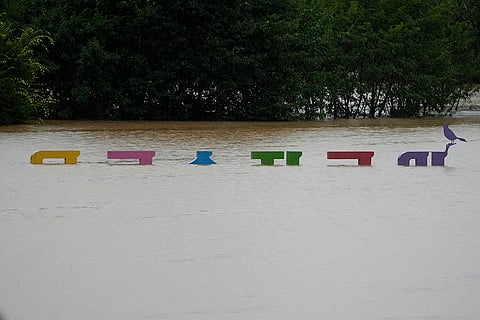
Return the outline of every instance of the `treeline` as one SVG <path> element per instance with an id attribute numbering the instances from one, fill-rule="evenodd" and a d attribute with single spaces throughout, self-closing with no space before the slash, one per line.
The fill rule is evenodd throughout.
<path id="1" fill-rule="evenodd" d="M 391 116 L 408 117 L 444 113 L 457 106 L 459 99 L 468 97 L 475 83 L 479 83 L 480 9 L 477 0 L 242 0 L 195 1 L 153 0 L 7 0 L 0 9 L 0 124 L 11 123 L 34 117 L 65 119 L 222 120 L 279 120 Z"/>

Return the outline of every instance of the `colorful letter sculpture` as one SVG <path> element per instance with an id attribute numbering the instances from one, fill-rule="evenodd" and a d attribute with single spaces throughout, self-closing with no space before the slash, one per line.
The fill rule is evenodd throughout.
<path id="1" fill-rule="evenodd" d="M 261 159 L 261 165 L 274 165 L 275 159 L 285 159 L 285 152 L 281 151 L 251 151 L 251 159 Z M 299 165 L 299 160 L 302 155 L 302 151 L 286 151 L 286 165 Z"/>
<path id="2" fill-rule="evenodd" d="M 196 151 L 196 159 L 189 163 L 189 164 L 202 165 L 208 165 L 215 164 L 217 163 L 210 158 L 212 155 L 212 151 Z"/>
<path id="3" fill-rule="evenodd" d="M 445 162 L 445 158 L 446 158 L 448 154 L 448 150 L 451 146 L 457 144 L 453 142 L 446 144 L 446 147 L 444 151 L 442 152 L 437 151 L 433 152 L 431 152 L 432 158 L 432 166 L 444 166 Z M 459 139 L 463 139 L 462 141 L 466 139 L 460 138 L 456 138 Z"/>
<path id="4" fill-rule="evenodd" d="M 451 142 L 446 144 L 444 151 L 408 151 L 401 154 L 397 160 L 397 165 L 409 166 L 413 159 L 415 166 L 427 166 L 428 161 L 428 157 L 431 153 L 431 166 L 444 166 L 449 148 L 454 145 L 456 140 L 467 142 L 465 138 L 458 137 L 446 124 L 443 127 L 445 137 Z M 286 159 L 286 165 L 299 165 L 302 155 L 302 151 L 251 151 L 251 159 L 260 159 L 260 164 L 272 166 L 275 165 L 275 160 Z M 73 150 L 40 150 L 31 155 L 31 164 L 43 164 L 44 159 L 64 159 L 65 164 L 76 164 L 81 151 Z M 336 160 L 347 159 L 357 160 L 357 166 L 372 166 L 373 151 L 327 151 L 327 159 L 334 159 Z M 153 159 L 155 155 L 155 151 L 107 151 L 107 159 L 139 159 L 139 165 L 152 165 Z M 211 159 L 212 151 L 206 150 L 196 151 L 196 158 L 189 164 L 202 165 L 206 165 L 217 164 Z"/>
<path id="5" fill-rule="evenodd" d="M 139 161 L 139 165 L 152 165 L 153 159 L 155 155 L 155 151 L 108 151 L 107 154 L 107 158 L 110 159 L 138 159 Z"/>
<path id="6" fill-rule="evenodd" d="M 415 166 L 427 166 L 427 162 L 428 156 L 431 152 L 431 166 L 445 166 L 445 159 L 448 154 L 448 150 L 452 145 L 456 144 L 452 142 L 447 144 L 444 151 L 431 151 L 433 152 L 425 151 L 414 151 L 406 152 L 402 154 L 398 157 L 397 163 L 398 165 L 409 166 L 411 160 L 415 160 Z"/>
<path id="7" fill-rule="evenodd" d="M 357 159 L 358 161 L 358 165 L 361 166 L 371 166 L 371 160 L 374 155 L 374 151 L 328 151 L 327 154 L 327 159 Z"/>
<path id="8" fill-rule="evenodd" d="M 282 151 L 252 151 L 251 154 L 251 159 L 260 159 L 261 161 L 261 165 L 274 165 L 274 160 L 277 159 L 284 159 L 284 152 Z"/>
<path id="9" fill-rule="evenodd" d="M 287 151 L 286 154 L 286 164 L 289 165 L 299 165 L 300 163 L 300 157 L 302 156 L 302 152 L 300 151 Z"/>
<path id="10" fill-rule="evenodd" d="M 446 152 L 431 152 L 431 165 L 434 166 L 444 166 L 445 164 L 445 157 L 448 156 L 444 153 Z"/>
<path id="11" fill-rule="evenodd" d="M 398 165 L 409 166 L 411 160 L 415 160 L 415 166 L 427 166 L 427 160 L 429 153 L 430 152 L 424 152 L 420 151 L 418 152 L 406 152 L 402 154 L 398 157 L 397 163 Z"/>
<path id="12" fill-rule="evenodd" d="M 77 164 L 77 160 L 79 155 L 80 155 L 80 151 L 74 150 L 40 150 L 31 155 L 31 164 L 43 164 L 44 159 L 64 159 L 65 164 Z"/>

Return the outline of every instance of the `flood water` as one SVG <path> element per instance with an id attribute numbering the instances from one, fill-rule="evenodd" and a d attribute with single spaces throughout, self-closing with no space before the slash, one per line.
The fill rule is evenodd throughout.
<path id="1" fill-rule="evenodd" d="M 0 318 L 4 320 L 55 319 L 209 319 L 333 319 L 337 320 L 376 319 L 396 320 L 419 319 L 478 319 L 480 312 L 480 116 L 443 119 L 409 120 L 362 120 L 282 123 L 152 122 L 49 122 L 42 124 L 0 127 Z M 443 136 L 442 125 L 446 120 L 458 135 L 468 139 L 451 147 L 444 167 L 397 166 L 397 157 L 405 151 L 442 151 L 448 141 Z M 55 161 L 44 165 L 30 165 L 30 156 L 35 150 L 81 150 L 77 165 L 62 165 Z M 303 151 L 299 166 L 287 166 L 282 159 L 274 166 L 260 166 L 258 160 L 250 160 L 250 151 Z M 152 166 L 106 160 L 108 150 L 155 150 L 156 155 Z M 334 150 L 375 151 L 372 166 L 360 167 L 352 160 L 327 160 L 325 152 Z M 217 164 L 209 166 L 188 165 L 198 150 L 211 150 Z"/>

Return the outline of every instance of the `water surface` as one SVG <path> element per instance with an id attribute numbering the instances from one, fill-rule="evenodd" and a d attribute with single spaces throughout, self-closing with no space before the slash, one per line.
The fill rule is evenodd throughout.
<path id="1" fill-rule="evenodd" d="M 396 158 L 405 151 L 442 151 L 446 142 L 441 127 L 445 119 L 402 120 L 364 120 L 276 123 L 168 122 L 48 122 L 44 124 L 0 127 L 0 313 L 4 319 L 276 319 L 438 319 L 477 319 L 480 312 L 480 168 L 480 117 L 447 118 L 453 131 L 470 141 L 451 147 L 444 167 L 399 167 Z M 76 149 L 81 151 L 78 165 L 30 165 L 29 160 L 31 153 L 44 149 Z M 259 166 L 259 160 L 250 160 L 250 152 L 255 150 L 302 151 L 301 166 L 286 166 L 281 159 L 275 167 Z M 153 167 L 106 161 L 106 151 L 123 150 L 156 150 Z M 354 161 L 326 160 L 326 152 L 334 150 L 374 151 L 373 167 L 357 167 Z M 212 150 L 216 166 L 188 166 L 197 150 Z"/>

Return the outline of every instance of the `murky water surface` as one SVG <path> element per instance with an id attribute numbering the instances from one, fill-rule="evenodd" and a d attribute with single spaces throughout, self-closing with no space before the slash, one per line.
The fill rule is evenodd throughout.
<path id="1" fill-rule="evenodd" d="M 446 119 L 408 120 L 370 120 L 276 123 L 75 122 L 49 122 L 45 124 L 0 127 L 0 314 L 2 319 L 179 319 L 334 319 L 338 320 L 373 319 L 403 320 L 410 319 L 478 319 L 480 312 L 480 116 L 447 119 L 454 132 L 470 141 L 451 147 L 444 167 L 397 167 L 397 156 L 406 151 L 442 151 L 446 143 L 441 126 Z M 81 151 L 78 165 L 30 165 L 29 160 L 31 153 L 44 149 L 76 149 Z M 275 167 L 259 166 L 259 160 L 250 160 L 250 152 L 255 150 L 304 151 L 300 166 L 287 166 L 281 159 Z M 156 150 L 153 166 L 112 163 L 105 158 L 107 150 Z M 357 167 L 354 161 L 326 160 L 326 152 L 334 150 L 374 151 L 373 167 Z M 197 150 L 211 150 L 217 165 L 207 166 L 188 165 Z"/>

